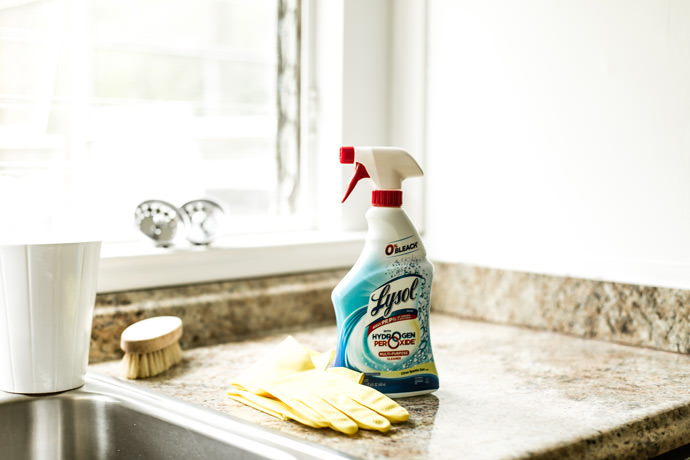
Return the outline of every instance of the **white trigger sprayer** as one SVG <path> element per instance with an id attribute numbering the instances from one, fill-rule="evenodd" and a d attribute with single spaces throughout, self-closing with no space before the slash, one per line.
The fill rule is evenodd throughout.
<path id="1" fill-rule="evenodd" d="M 346 191 L 342 202 L 346 201 L 360 179 L 370 178 L 374 184 L 374 191 L 372 195 L 372 206 L 400 207 L 402 203 L 402 181 L 409 177 L 423 176 L 423 172 L 419 165 L 409 153 L 402 149 L 394 147 L 341 147 L 340 152 L 340 164 L 355 164 L 355 171 Z"/>

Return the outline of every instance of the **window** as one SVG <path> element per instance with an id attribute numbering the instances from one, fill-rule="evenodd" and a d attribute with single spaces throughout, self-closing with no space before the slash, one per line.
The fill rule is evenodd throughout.
<path id="1" fill-rule="evenodd" d="M 210 197 L 223 203 L 232 219 L 232 232 L 309 227 L 313 219 L 304 217 L 310 210 L 303 191 L 307 188 L 301 171 L 304 161 L 300 135 L 300 0 L 11 0 L 0 3 L 0 192 L 4 209 L 10 209 L 5 225 L 40 227 L 68 221 L 71 225 L 97 226 L 104 240 L 128 240 L 137 238 L 132 222 L 135 205 L 147 199 L 161 199 L 180 205 L 191 199 Z"/>
<path id="2" fill-rule="evenodd" d="M 0 206 L 0 241 L 9 228 L 42 228 L 48 224 L 77 228 L 96 227 L 106 241 L 133 241 L 105 244 L 98 283 L 101 292 L 351 266 L 361 250 L 369 190 L 361 186 L 343 207 L 339 203 L 350 174 L 336 162 L 340 145 L 397 145 L 421 155 L 423 105 L 409 95 L 422 94 L 423 61 L 405 45 L 396 53 L 388 45 L 424 43 L 423 36 L 405 24 L 424 21 L 419 12 L 425 3 L 299 0 L 0 0 Z M 133 228 L 134 206 L 147 199 L 162 199 L 177 205 L 206 196 L 222 200 L 229 210 L 229 236 L 202 250 L 189 250 L 184 241 L 171 249 L 153 248 Z M 422 193 L 408 193 L 405 205 L 419 223 Z"/>

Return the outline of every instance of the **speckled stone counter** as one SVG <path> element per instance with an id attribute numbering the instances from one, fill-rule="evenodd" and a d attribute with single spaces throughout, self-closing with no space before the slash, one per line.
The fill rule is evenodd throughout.
<path id="1" fill-rule="evenodd" d="M 432 308 L 437 311 L 472 319 L 525 326 L 585 337 L 690 354 L 690 290 L 655 287 L 514 271 L 452 263 L 437 263 L 432 294 Z"/>
<path id="2" fill-rule="evenodd" d="M 212 408 L 300 438 L 323 444 L 364 459 L 395 458 L 471 459 L 538 458 L 550 459 L 647 458 L 690 443 L 690 358 L 686 355 L 564 336 L 555 333 L 463 320 L 437 313 L 432 315 L 431 327 L 432 341 L 442 386 L 435 394 L 398 400 L 412 415 L 408 422 L 394 426 L 388 433 L 363 431 L 351 437 L 325 429 L 315 430 L 290 421 L 281 421 L 229 399 L 225 394 L 229 379 L 250 365 L 287 335 L 282 333 L 256 339 L 185 350 L 183 363 L 156 378 L 136 382 L 143 386 Z M 319 351 L 335 346 L 335 326 L 299 330 L 292 334 L 302 343 Z M 119 362 L 112 361 L 89 366 L 92 371 L 117 375 Z"/>

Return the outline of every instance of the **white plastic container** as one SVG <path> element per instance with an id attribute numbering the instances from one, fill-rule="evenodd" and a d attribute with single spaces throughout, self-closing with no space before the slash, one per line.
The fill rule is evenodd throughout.
<path id="1" fill-rule="evenodd" d="M 28 394 L 52 393 L 78 388 L 84 384 L 84 377 L 87 367 L 101 243 L 97 241 L 71 243 L 41 244 L 18 244 L 0 245 L 0 389 L 8 392 Z"/>

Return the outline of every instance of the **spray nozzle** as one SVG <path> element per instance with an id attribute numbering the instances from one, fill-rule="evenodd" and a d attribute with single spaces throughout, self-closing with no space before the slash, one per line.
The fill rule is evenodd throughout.
<path id="1" fill-rule="evenodd" d="M 402 181 L 409 177 L 422 176 L 423 172 L 412 156 L 405 150 L 393 147 L 353 147 L 349 146 L 340 148 L 340 162 L 344 164 L 356 163 L 355 172 L 349 184 L 342 202 L 347 199 L 356 185 L 361 179 L 369 178 L 373 181 L 375 189 L 372 195 L 372 202 L 373 206 L 399 207 L 402 203 Z"/>
<path id="2" fill-rule="evenodd" d="M 341 203 L 344 203 L 354 189 L 359 180 L 366 178 L 371 178 L 367 171 L 365 166 L 361 163 L 357 163 L 355 168 L 355 172 L 349 184 Z"/>
<path id="3" fill-rule="evenodd" d="M 349 146 L 345 146 L 340 148 L 340 164 L 350 164 L 354 163 L 355 157 L 355 147 Z"/>

